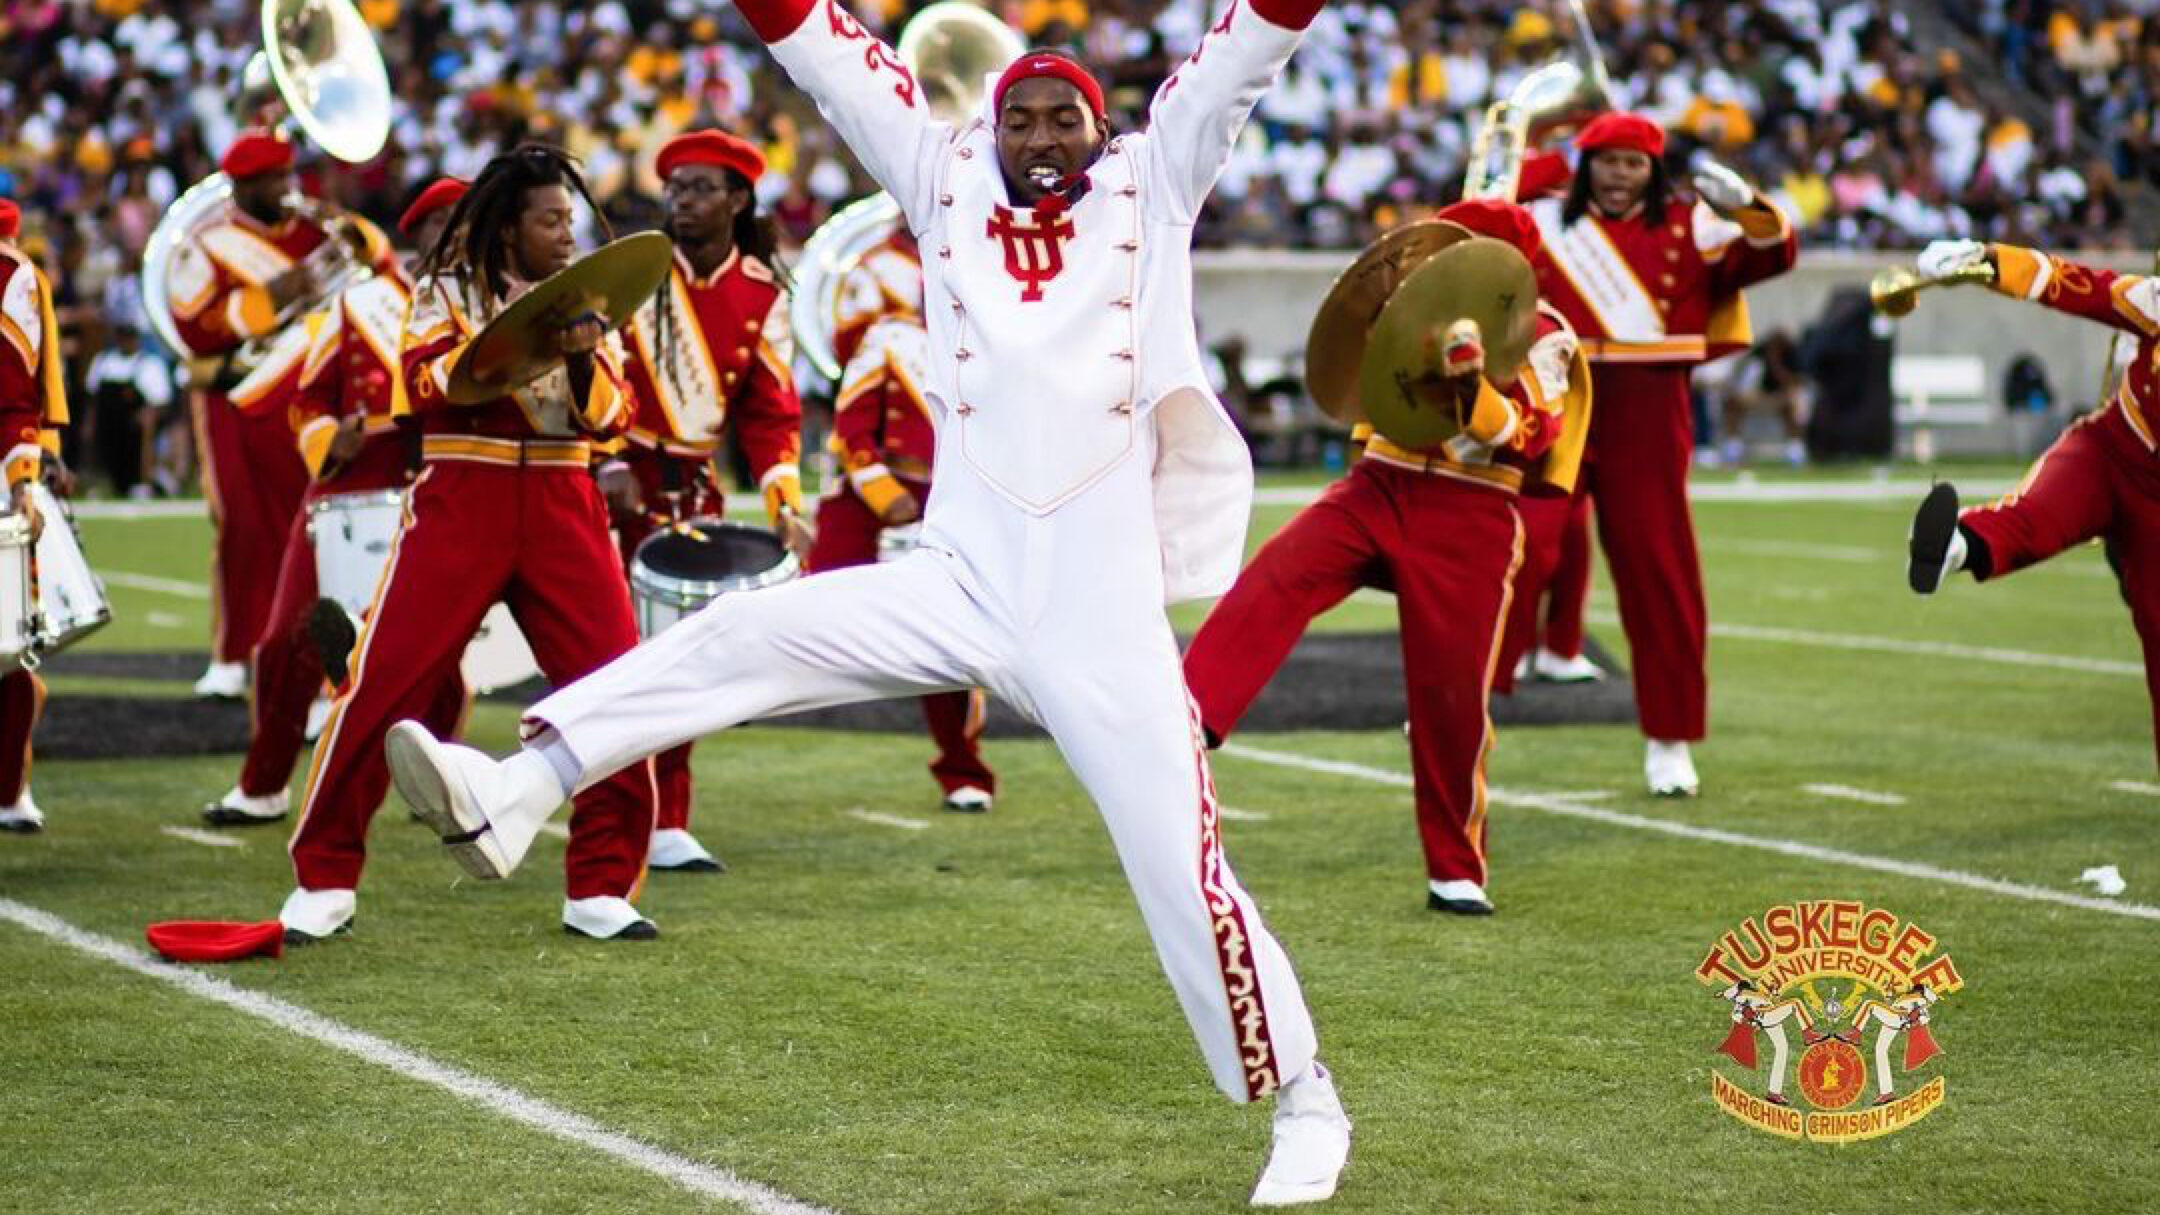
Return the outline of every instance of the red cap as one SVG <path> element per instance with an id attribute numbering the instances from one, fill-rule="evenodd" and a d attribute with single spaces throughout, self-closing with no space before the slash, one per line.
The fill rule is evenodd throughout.
<path id="1" fill-rule="evenodd" d="M 257 956 L 279 957 L 282 951 L 285 930 L 279 920 L 251 923 L 208 921 L 172 921 L 153 924 L 146 929 L 146 938 L 153 949 L 169 960 L 181 962 L 212 962 L 235 961 Z"/>
<path id="2" fill-rule="evenodd" d="M 1534 263 L 1542 249 L 1542 239 L 1536 223 L 1523 207 L 1499 199 L 1461 200 L 1440 210 L 1433 218 L 1459 225 L 1477 235 L 1506 241 Z"/>
<path id="3" fill-rule="evenodd" d="M 219 168 L 230 178 L 237 180 L 288 169 L 293 165 L 293 146 L 285 140 L 269 132 L 254 130 L 243 133 L 233 142 L 219 162 Z"/>
<path id="4" fill-rule="evenodd" d="M 993 93 L 993 113 L 1001 111 L 1005 97 L 1009 90 L 1022 81 L 1038 78 L 1062 79 L 1076 87 L 1098 118 L 1105 113 L 1105 98 L 1101 86 L 1089 72 L 1075 61 L 1061 54 L 1029 52 L 1009 65 L 998 80 Z"/>
<path id="5" fill-rule="evenodd" d="M 1622 112 L 1607 112 L 1599 115 L 1584 126 L 1575 138 L 1576 147 L 1585 154 L 1602 149 L 1617 149 L 1638 151 L 1655 158 L 1663 157 L 1666 149 L 1666 135 L 1662 128 L 1649 119 L 1637 114 Z"/>
<path id="6" fill-rule="evenodd" d="M 21 211 L 16 203 L 8 199 L 0 199 L 0 239 L 13 239 L 19 234 L 21 223 Z"/>
<path id="7" fill-rule="evenodd" d="M 437 179 L 422 191 L 397 221 L 398 232 L 410 237 L 422 221 L 434 212 L 454 206 L 468 191 L 469 183 L 453 177 L 445 177 Z"/>
<path id="8" fill-rule="evenodd" d="M 736 172 L 754 184 L 759 180 L 766 168 L 765 158 L 757 147 L 745 140 L 718 130 L 704 129 L 679 135 L 665 143 L 657 156 L 657 170 L 663 181 L 681 166 L 712 165 Z"/>

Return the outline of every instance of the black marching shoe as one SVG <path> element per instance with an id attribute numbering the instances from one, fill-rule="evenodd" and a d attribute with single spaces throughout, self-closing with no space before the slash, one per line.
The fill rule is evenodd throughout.
<path id="1" fill-rule="evenodd" d="M 331 599 L 321 598 L 309 608 L 304 624 L 306 635 L 321 662 L 326 678 L 334 688 L 344 686 L 350 673 L 349 664 L 357 639 L 357 631 L 353 620 L 342 605 Z"/>
<path id="2" fill-rule="evenodd" d="M 1953 484 L 1942 482 L 1933 486 L 1916 512 L 1909 532 L 1908 583 L 1913 592 L 1924 595 L 1935 593 L 1946 577 L 1962 564 L 1962 553 L 1954 553 L 1958 536 L 1959 500 Z"/>

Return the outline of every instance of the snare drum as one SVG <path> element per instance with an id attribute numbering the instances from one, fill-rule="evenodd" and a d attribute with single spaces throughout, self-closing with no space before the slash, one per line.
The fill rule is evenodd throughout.
<path id="1" fill-rule="evenodd" d="M 32 547 L 29 520 L 27 514 L 0 514 L 0 663 L 15 663 L 32 650 L 36 639 L 30 572 Z"/>
<path id="2" fill-rule="evenodd" d="M 797 576 L 798 560 L 772 532 L 745 524 L 713 519 L 696 519 L 660 530 L 642 542 L 634 554 L 629 579 L 641 637 L 651 638 L 724 593 L 748 591 L 783 583 Z"/>
<path id="3" fill-rule="evenodd" d="M 922 526 L 920 522 L 886 527 L 879 532 L 877 559 L 880 563 L 895 561 L 910 554 L 919 545 Z"/>
<path id="4" fill-rule="evenodd" d="M 44 484 L 32 481 L 28 491 L 45 523 L 35 546 L 37 599 L 34 644 L 41 653 L 50 654 L 66 648 L 111 621 L 111 612 L 103 584 L 89 568 L 70 515 L 58 498 Z"/>
<path id="5" fill-rule="evenodd" d="M 339 603 L 358 621 L 371 603 L 401 526 L 405 493 L 401 490 L 385 490 L 326 495 L 309 503 L 307 529 L 315 554 L 319 595 Z"/>

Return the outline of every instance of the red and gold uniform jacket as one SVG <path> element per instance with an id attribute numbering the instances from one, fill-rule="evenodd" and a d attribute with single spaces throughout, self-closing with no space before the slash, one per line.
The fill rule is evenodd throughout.
<path id="1" fill-rule="evenodd" d="M 901 481 L 929 482 L 937 444 L 933 416 L 924 393 L 929 373 L 929 338 L 922 314 L 922 270 L 914 239 L 903 228 L 864 256 L 842 281 L 836 304 L 835 353 L 844 367 L 835 404 L 835 428 L 830 444 L 852 489 L 873 512 L 881 514 L 906 488 Z"/>
<path id="2" fill-rule="evenodd" d="M 785 290 L 770 266 L 737 250 L 709 275 L 699 279 L 678 252 L 666 286 L 634 314 L 621 336 L 625 376 L 635 395 L 635 414 L 627 435 L 630 444 L 708 465 L 718 448 L 724 426 L 732 423 L 770 514 L 776 519 L 783 506 L 800 511 L 801 406 L 789 371 L 793 353 Z"/>
<path id="3" fill-rule="evenodd" d="M 2160 455 L 2160 278 L 2099 269 L 2026 248 L 1999 244 L 1991 246 L 1998 272 L 1995 289 L 2009 296 L 2038 302 L 2053 309 L 2112 326 L 2137 337 L 2139 344 L 2110 401 L 2149 451 Z"/>
<path id="4" fill-rule="evenodd" d="M 1530 485 L 1561 493 L 1572 492 L 1588 427 L 1592 393 L 1586 357 L 1573 330 L 1559 311 L 1540 303 L 1536 338 L 1521 369 L 1504 390 L 1481 376 L 1476 400 L 1467 412 L 1463 431 L 1442 446 L 1424 451 L 1400 446 L 1364 423 L 1353 431 L 1353 441 L 1364 443 L 1363 459 L 1481 485 L 1512 495 Z"/>
<path id="5" fill-rule="evenodd" d="M 308 215 L 293 214 L 274 226 L 263 224 L 233 207 L 224 218 L 206 227 L 176 250 L 169 269 L 168 292 L 173 319 L 184 343 L 198 356 L 226 355 L 244 343 L 273 334 L 278 318 L 268 284 L 293 269 L 331 237 L 324 225 Z M 268 388 L 305 355 L 306 345 L 304 339 L 279 344 L 273 357 L 282 361 L 278 370 L 249 377 Z M 387 272 L 395 266 L 388 243 L 379 230 L 356 217 L 378 269 Z"/>
<path id="6" fill-rule="evenodd" d="M 0 242 L 0 409 L 0 460 L 4 460 L 6 489 L 38 477 L 46 452 L 56 450 L 57 428 L 69 420 L 59 351 L 60 336 L 55 320 L 50 286 L 30 258 L 10 243 Z"/>
<path id="7" fill-rule="evenodd" d="M 402 438 L 404 385 L 399 354 L 411 297 L 410 288 L 399 274 L 380 275 L 344 290 L 320 318 L 310 318 L 312 334 L 289 413 L 304 463 L 321 488 L 349 491 L 396 487 L 408 477 L 408 448 Z M 340 468 L 325 468 L 331 444 L 343 420 L 358 416 L 366 442 L 360 454 Z"/>
<path id="8" fill-rule="evenodd" d="M 590 467 L 590 439 L 611 439 L 625 432 L 632 421 L 633 399 L 607 341 L 596 348 L 591 381 L 582 397 L 575 394 L 567 369 L 559 364 L 541 378 L 510 393 L 471 405 L 452 404 L 446 395 L 452 368 L 476 335 L 504 306 L 501 300 L 480 300 L 478 288 L 461 273 L 424 278 L 415 287 L 404 325 L 400 353 L 404 394 L 392 407 L 419 419 L 424 459 L 503 464 Z"/>
<path id="9" fill-rule="evenodd" d="M 1699 201 L 1673 200 L 1662 215 L 1607 219 L 1592 210 L 1571 224 L 1563 222 L 1563 200 L 1545 197 L 1527 205 L 1539 227 L 1546 257 L 1539 269 L 1539 293 L 1569 320 L 1592 363 L 1692 365 L 1749 347 L 1753 338 L 1741 289 L 1790 270 L 1797 258 L 1797 234 L 1781 212 L 1759 196 L 1733 220 L 1724 218 Z"/>

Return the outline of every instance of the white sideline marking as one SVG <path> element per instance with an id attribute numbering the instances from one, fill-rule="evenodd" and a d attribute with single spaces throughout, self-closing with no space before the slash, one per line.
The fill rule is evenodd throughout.
<path id="1" fill-rule="evenodd" d="M 911 830 L 925 830 L 932 825 L 927 821 L 875 812 L 858 807 L 847 809 L 844 813 L 850 817 L 873 824 Z"/>
<path id="2" fill-rule="evenodd" d="M 2140 663 L 1941 642 L 1834 633 L 1741 624 L 1711 622 L 1708 633 L 1714 637 L 1845 650 L 1948 657 L 2006 665 L 2074 671 L 2083 673 L 2144 678 L 2144 668 Z M 1610 612 L 1592 612 L 1589 622 L 1602 626 L 1618 626 L 1618 615 Z"/>
<path id="3" fill-rule="evenodd" d="M 198 497 L 154 501 L 78 501 L 69 503 L 69 511 L 75 518 L 101 520 L 160 519 L 197 517 L 208 519 L 208 505 Z"/>
<path id="4" fill-rule="evenodd" d="M 207 601 L 211 596 L 210 587 L 205 584 L 119 570 L 98 570 L 96 575 L 109 585 Z"/>
<path id="5" fill-rule="evenodd" d="M 1263 822 L 1268 821 L 1270 817 L 1268 813 L 1234 808 L 1227 806 L 1217 806 L 1218 815 L 1227 820 L 1239 821 Z"/>
<path id="6" fill-rule="evenodd" d="M 182 840 L 206 846 L 226 848 L 240 848 L 245 846 L 243 841 L 227 835 L 185 826 L 166 825 L 160 827 L 161 833 Z"/>
<path id="7" fill-rule="evenodd" d="M 2153 796 L 2160 796 L 2160 785 L 2145 782 L 2125 780 L 2118 780 L 2110 783 L 2110 787 L 2116 790 L 2129 793 Z"/>
<path id="8" fill-rule="evenodd" d="M 1687 494 L 1692 501 L 1757 504 L 1801 502 L 1871 502 L 1909 499 L 1914 505 L 1931 488 L 1932 482 L 1919 480 L 1867 480 L 1773 482 L 1745 481 L 1706 481 L 1690 483 Z M 1260 489 L 1253 495 L 1256 506 L 1301 506 L 1315 500 L 1325 486 L 1280 486 Z M 1959 482 L 1961 496 L 1973 501 L 1991 499 L 2015 489 L 2015 483 L 2006 481 Z"/>
<path id="9" fill-rule="evenodd" d="M 1491 788 L 1487 795 L 1493 803 L 1697 841 L 1754 849 L 1803 859 L 1945 884 L 2028 901 L 2048 903 L 2160 922 L 2160 906 L 2112 901 L 1956 871 L 1925 864 L 1844 851 L 1800 842 L 1755 836 L 1604 809 L 1544 795 Z M 1268 764 L 1354 778 L 1406 789 L 1414 783 L 1409 775 L 1359 764 L 1262 749 L 1232 742 L 1222 747 L 1224 753 Z"/>
<path id="10" fill-rule="evenodd" d="M 144 616 L 145 623 L 153 627 L 170 629 L 182 627 L 185 623 L 184 618 L 175 614 L 154 609 L 146 612 Z"/>
<path id="11" fill-rule="evenodd" d="M 1903 556 L 1890 550 L 1857 546 L 1772 540 L 1728 539 L 1711 538 L 1698 540 L 1699 549 L 1708 552 L 1727 552 L 1754 556 L 1787 557 L 1866 564 L 1887 563 Z"/>
<path id="12" fill-rule="evenodd" d="M 1882 806 L 1901 806 L 1907 804 L 1907 799 L 1900 795 L 1856 788 L 1839 784 L 1821 783 L 1811 783 L 1801 786 L 1803 791 L 1820 796 Z"/>
<path id="13" fill-rule="evenodd" d="M 67 947 L 169 985 L 198 998 L 224 1006 L 418 1082 L 435 1087 L 530 1128 L 608 1156 L 696 1193 L 734 1203 L 763 1215 L 834 1215 L 828 1209 L 809 1204 L 733 1173 L 651 1145 L 601 1125 L 581 1115 L 272 996 L 252 991 L 195 969 L 169 964 L 127 944 L 83 930 L 42 910 L 0 896 L 0 917 Z"/>
<path id="14" fill-rule="evenodd" d="M 539 833 L 558 839 L 567 840 L 571 837 L 569 828 L 563 824 L 551 821 L 542 824 L 538 829 Z"/>
<path id="15" fill-rule="evenodd" d="M 1544 794 L 1543 796 L 1556 801 L 1577 803 L 1609 800 L 1617 796 L 1616 792 L 1609 790 L 1595 790 L 1591 791 L 1570 791 Z"/>

